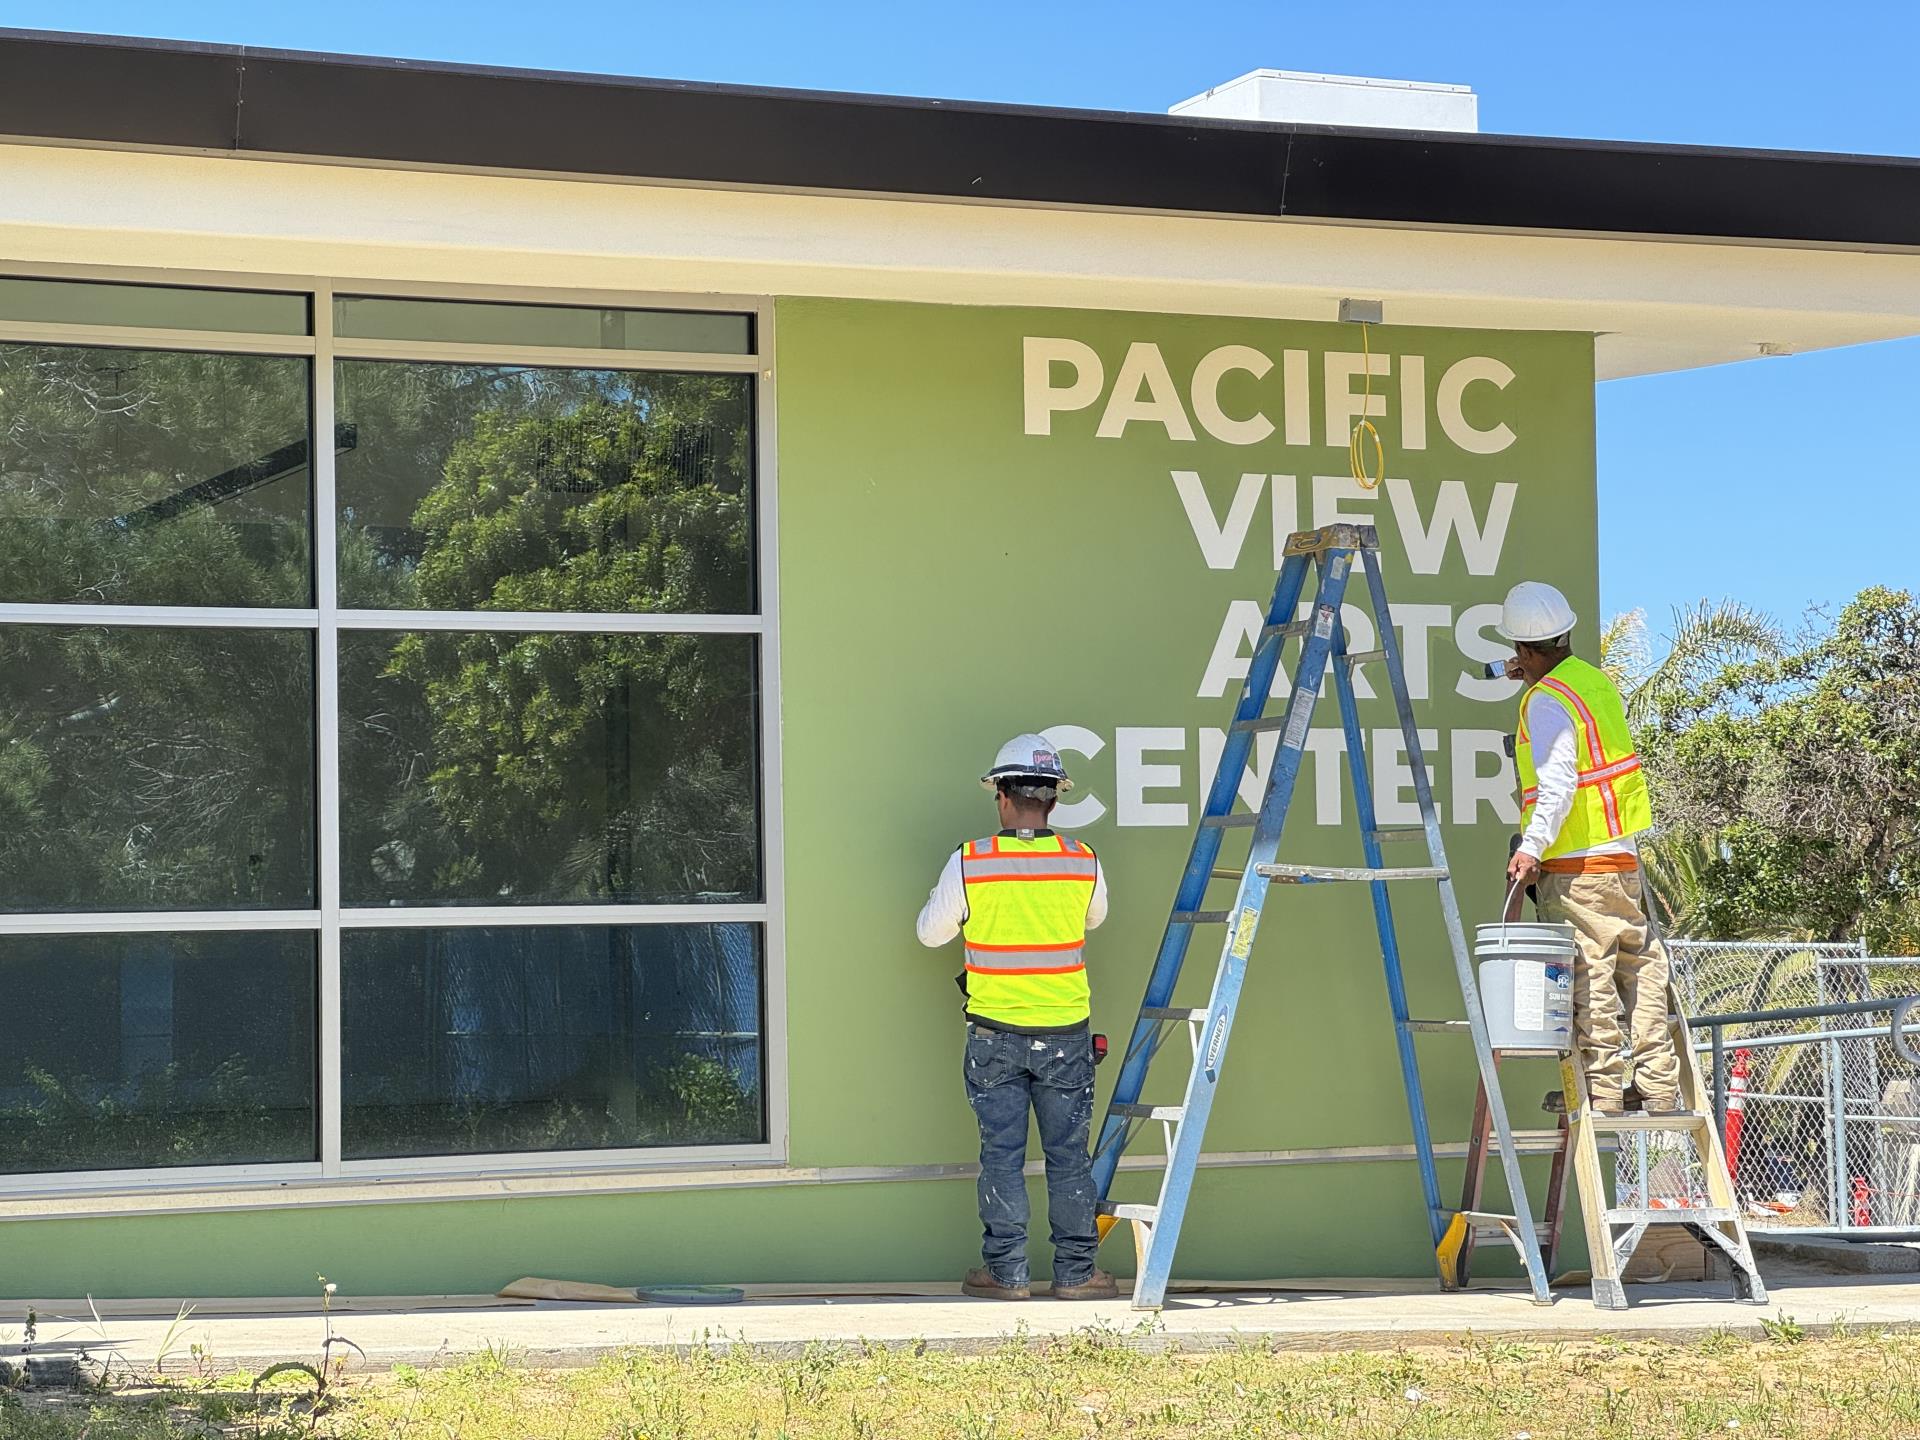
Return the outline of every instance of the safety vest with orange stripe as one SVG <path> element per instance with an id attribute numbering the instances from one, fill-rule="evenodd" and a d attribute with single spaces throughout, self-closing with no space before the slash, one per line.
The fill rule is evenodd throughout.
<path id="1" fill-rule="evenodd" d="M 1090 846 L 1066 836 L 1050 834 L 1027 838 L 999 835 L 967 843 L 959 852 L 968 912 L 962 927 L 969 1015 L 1025 1029 L 1068 1028 L 1085 1023 L 1091 1015 L 1084 954 L 1087 916 L 1098 878 L 1097 860 Z"/>
<path id="2" fill-rule="evenodd" d="M 1577 786 L 1573 805 L 1543 861 L 1643 832 L 1653 824 L 1650 800 L 1617 687 L 1603 670 L 1571 656 L 1522 696 L 1515 756 L 1521 787 L 1523 829 L 1531 820 L 1538 798 L 1538 774 L 1531 746 L 1527 713 L 1534 696 L 1543 694 L 1563 706 L 1572 722 L 1577 744 Z"/>

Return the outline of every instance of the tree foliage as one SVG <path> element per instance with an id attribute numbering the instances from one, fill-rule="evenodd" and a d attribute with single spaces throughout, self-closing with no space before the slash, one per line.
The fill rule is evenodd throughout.
<path id="1" fill-rule="evenodd" d="M 349 362 L 340 366 L 340 511 L 334 528 L 342 602 L 356 607 L 474 612 L 473 630 L 346 630 L 340 634 L 342 884 L 348 904 L 677 900 L 759 893 L 755 643 L 751 636 L 488 631 L 483 611 L 738 613 L 753 609 L 751 381 L 745 377 Z M 310 629 L 0 626 L 0 887 L 11 910 L 306 909 L 315 899 L 315 655 Z M 48 603 L 301 606 L 312 603 L 306 360 L 0 344 L 0 598 Z M 102 1045 L 43 1060 L 0 1052 L 0 1169 L 68 1145 L 64 1165 L 179 1163 L 252 1156 L 234 1137 L 259 1119 L 239 1101 L 260 1084 L 243 1011 L 229 1015 L 181 992 L 182 1011 L 211 1029 L 193 1056 L 155 1067 L 118 1047 L 117 1000 Z M 436 1011 L 398 1042 L 420 1092 L 410 1124 L 467 1124 L 479 1150 L 523 1138 L 562 1146 L 757 1137 L 761 1119 L 752 1075 L 671 1039 L 586 1049 L 562 1092 L 499 1097 L 506 1075 L 437 1071 L 415 1052 L 456 1021 Z M 607 957 L 617 1029 L 660 1002 L 643 971 L 657 966 L 683 989 L 723 961 L 691 930 L 683 953 Z M 442 962 L 474 999 L 456 1023 L 494 1033 L 537 1022 L 507 1014 L 487 931 L 467 931 Z M 105 946 L 85 971 L 109 993 L 127 947 Z M 190 948 L 160 946 L 151 959 L 194 969 Z M 647 1091 L 610 1119 L 603 1090 Z"/>
<path id="2" fill-rule="evenodd" d="M 1638 743 L 1652 782 L 1660 830 L 1654 846 L 1671 870 L 1683 862 L 1692 874 L 1686 919 L 1697 933 L 1725 936 L 1767 934 L 1826 939 L 1865 937 L 1876 951 L 1912 950 L 1920 904 L 1920 603 L 1911 592 L 1877 587 L 1864 590 L 1830 623 L 1758 655 L 1713 667 L 1698 660 L 1674 665 L 1636 692 Z M 1700 626 L 1694 633 L 1746 641 L 1760 634 L 1744 612 L 1724 627 Z"/>
<path id="3" fill-rule="evenodd" d="M 353 816 L 345 857 L 349 897 L 384 898 L 381 889 L 432 899 L 687 900 L 708 892 L 748 896 L 758 889 L 753 642 L 733 635 L 422 631 L 343 647 L 351 705 L 348 773 L 376 777 L 384 804 Z M 421 499 L 410 521 L 420 547 L 409 590 L 427 608 L 713 613 L 736 605 L 752 560 L 744 454 L 725 413 L 739 404 L 739 383 L 724 377 L 660 377 L 639 403 L 597 395 L 558 411 L 482 412 L 449 452 L 440 481 Z"/>

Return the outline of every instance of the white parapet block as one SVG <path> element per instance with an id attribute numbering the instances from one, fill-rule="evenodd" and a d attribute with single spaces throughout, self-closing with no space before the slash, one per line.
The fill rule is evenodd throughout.
<path id="1" fill-rule="evenodd" d="M 1249 121 L 1474 133 L 1478 132 L 1477 97 L 1469 86 L 1267 69 L 1256 69 L 1172 106 L 1169 114 Z"/>

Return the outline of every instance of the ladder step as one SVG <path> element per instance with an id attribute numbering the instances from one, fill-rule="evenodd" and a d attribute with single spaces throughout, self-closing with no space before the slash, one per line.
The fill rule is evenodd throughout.
<path id="1" fill-rule="evenodd" d="M 1696 1112 L 1663 1116 L 1635 1113 L 1616 1115 L 1602 1114 L 1595 1112 L 1588 1117 L 1595 1133 L 1645 1132 L 1687 1132 L 1706 1128 L 1710 1123 L 1708 1115 Z"/>
<path id="2" fill-rule="evenodd" d="M 1311 620 L 1297 620 L 1280 624 L 1263 626 L 1257 645 L 1263 646 L 1275 639 L 1301 636 L 1310 632 Z"/>
<path id="3" fill-rule="evenodd" d="M 1446 880 L 1450 871 L 1441 867 L 1346 867 L 1274 863 L 1254 866 L 1256 873 L 1270 879 L 1290 883 L 1358 882 L 1413 880 Z"/>
<path id="4" fill-rule="evenodd" d="M 1147 1104 L 1134 1104 L 1112 1103 L 1109 1108 L 1109 1114 L 1148 1120 L 1177 1122 L 1184 1119 L 1186 1111 L 1184 1105 L 1158 1106 Z"/>
<path id="5" fill-rule="evenodd" d="M 1159 1214 L 1159 1206 L 1152 1204 L 1124 1203 L 1102 1202 L 1097 1205 L 1097 1213 L 1109 1215 L 1121 1220 L 1152 1222 L 1157 1221 Z"/>
<path id="6" fill-rule="evenodd" d="M 1211 878 L 1220 879 L 1229 879 L 1238 880 L 1244 878 L 1245 871 L 1241 868 L 1215 867 L 1210 872 Z"/>
<path id="7" fill-rule="evenodd" d="M 1456 1033 L 1469 1034 L 1471 1029 L 1469 1022 L 1464 1019 L 1414 1019 L 1403 1023 L 1408 1031 L 1419 1033 Z M 1527 1047 L 1495 1047 L 1493 1052 L 1499 1055 L 1518 1058 L 1556 1058 L 1565 1052 L 1551 1048 Z"/>
<path id="8" fill-rule="evenodd" d="M 1208 1017 L 1208 1011 L 1204 1009 L 1170 1008 L 1166 1007 L 1147 1007 L 1140 1010 L 1140 1018 L 1167 1021 L 1205 1021 Z"/>
<path id="9" fill-rule="evenodd" d="M 1351 669 L 1363 664 L 1384 661 L 1387 655 L 1383 648 L 1365 651 L 1351 652 L 1341 657 L 1345 664 Z"/>
<path id="10" fill-rule="evenodd" d="M 1424 840 L 1427 836 L 1423 825 L 1406 825 L 1404 826 L 1387 826 L 1377 827 L 1373 832 L 1376 841 L 1389 842 Z"/>
<path id="11" fill-rule="evenodd" d="M 1173 911 L 1171 917 L 1171 923 L 1192 925 L 1203 924 L 1226 924 L 1233 912 L 1224 910 L 1194 910 L 1192 911 Z"/>
<path id="12" fill-rule="evenodd" d="M 1477 1231 L 1506 1235 L 1511 1228 L 1518 1228 L 1519 1223 L 1516 1216 L 1489 1212 L 1460 1211 L 1444 1211 L 1448 1218 L 1459 1214 Z M 1537 1234 L 1545 1238 L 1551 1228 L 1543 1222 L 1535 1222 L 1534 1227 Z"/>
<path id="13" fill-rule="evenodd" d="M 1237 733 L 1259 733 L 1282 729 L 1287 722 L 1287 716 L 1283 713 L 1278 715 L 1262 716 L 1247 720 L 1235 720 L 1230 727 L 1231 731 Z"/>
<path id="14" fill-rule="evenodd" d="M 1222 816 L 1206 815 L 1202 817 L 1200 823 L 1203 827 L 1220 829 L 1253 828 L 1258 822 L 1259 814 L 1250 812 L 1245 814 L 1231 814 Z"/>
<path id="15" fill-rule="evenodd" d="M 1644 1224 L 1699 1224 L 1706 1225 L 1732 1223 L 1740 1220 L 1739 1212 L 1733 1207 L 1651 1207 L 1609 1209 L 1603 1212 L 1604 1222 L 1611 1225 Z"/>

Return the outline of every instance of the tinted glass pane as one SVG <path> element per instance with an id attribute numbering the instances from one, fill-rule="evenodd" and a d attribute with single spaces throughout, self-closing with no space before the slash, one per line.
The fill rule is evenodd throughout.
<path id="1" fill-rule="evenodd" d="M 314 659 L 310 632 L 0 625 L 0 908 L 18 912 L 311 907 L 314 903 Z"/>
<path id="2" fill-rule="evenodd" d="M 310 605 L 309 362 L 303 359 L 0 343 L 0 600 L 44 603 L 287 606 Z"/>
<path id="3" fill-rule="evenodd" d="M 691 353 L 750 354 L 753 350 L 752 319 L 749 315 L 679 311 L 524 305 L 339 296 L 335 302 L 335 331 L 339 337 Z"/>
<path id="4" fill-rule="evenodd" d="M 0 986 L 6 995 L 7 1023 L 0 1026 L 0 1174 L 316 1160 L 315 1037 L 316 941 L 312 933 L 0 936 Z"/>
<path id="5" fill-rule="evenodd" d="M 342 953 L 343 1152 L 348 1158 L 757 1142 L 763 1140 L 760 931 L 756 925 L 721 925 L 348 931 Z"/>
<path id="6" fill-rule="evenodd" d="M 306 295 L 71 281 L 52 281 L 0 278 L 0 318 L 16 322 L 90 324 L 152 329 L 179 329 L 303 336 L 309 334 L 309 299 Z"/>
<path id="7" fill-rule="evenodd" d="M 753 609 L 751 377 L 343 361 L 338 368 L 338 405 L 347 433 L 338 468 L 340 596 L 351 607 L 740 614 Z"/>
<path id="8" fill-rule="evenodd" d="M 341 635 L 342 897 L 348 905 L 406 904 L 733 901 L 759 898 L 754 639 L 750 636 L 346 632 Z"/>

